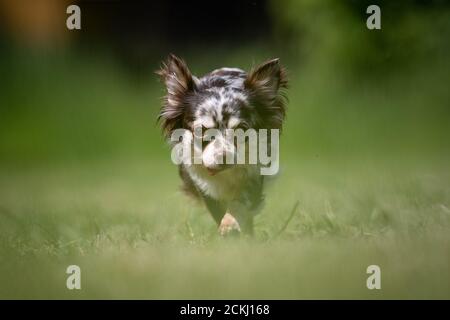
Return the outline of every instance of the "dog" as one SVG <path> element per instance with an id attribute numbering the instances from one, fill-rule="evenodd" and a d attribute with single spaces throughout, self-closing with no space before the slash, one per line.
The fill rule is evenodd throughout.
<path id="1" fill-rule="evenodd" d="M 196 128 L 209 129 L 213 128 L 221 132 L 226 129 L 270 129 L 281 130 L 285 118 L 287 102 L 286 92 L 287 86 L 286 71 L 278 59 L 269 60 L 251 69 L 248 73 L 238 68 L 223 68 L 217 69 L 201 77 L 194 76 L 183 60 L 171 54 L 156 73 L 159 75 L 167 90 L 158 118 L 163 134 L 168 141 L 176 129 L 183 129 L 192 134 Z M 203 140 L 201 144 L 200 164 L 182 163 L 178 165 L 184 191 L 204 203 L 217 224 L 219 233 L 223 236 L 233 234 L 253 234 L 253 217 L 260 211 L 264 198 L 263 189 L 264 177 L 258 170 L 259 164 L 221 164 L 214 160 L 218 154 L 223 154 L 235 149 L 235 145 L 228 143 L 224 139 L 211 141 Z M 190 138 L 183 137 L 183 143 L 191 143 Z"/>

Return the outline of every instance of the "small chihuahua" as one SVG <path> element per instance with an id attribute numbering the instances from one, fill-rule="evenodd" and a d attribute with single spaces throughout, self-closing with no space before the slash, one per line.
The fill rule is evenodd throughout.
<path id="1" fill-rule="evenodd" d="M 221 68 L 213 71 L 200 78 L 192 75 L 185 62 L 174 55 L 170 55 L 157 72 L 165 84 L 167 91 L 159 118 L 164 135 L 169 141 L 173 132 L 177 129 L 184 129 L 194 134 L 194 128 L 215 129 L 221 131 L 231 129 L 254 130 L 267 129 L 281 129 L 285 117 L 287 80 L 285 70 L 280 64 L 279 59 L 268 60 L 247 73 L 239 68 Z M 211 160 L 216 158 L 217 154 L 222 154 L 227 150 L 236 148 L 224 139 L 201 143 L 201 164 L 179 164 L 179 172 L 184 184 L 183 188 L 187 193 L 204 202 L 218 226 L 220 235 L 246 233 L 253 234 L 253 217 L 259 210 L 263 201 L 263 188 L 264 176 L 259 173 L 258 165 L 245 164 L 223 165 Z M 188 139 L 182 139 L 183 143 L 189 143 Z"/>

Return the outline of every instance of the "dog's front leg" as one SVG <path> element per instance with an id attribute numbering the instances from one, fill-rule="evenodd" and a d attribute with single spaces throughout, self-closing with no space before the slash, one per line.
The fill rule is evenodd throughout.
<path id="1" fill-rule="evenodd" d="M 223 217 L 220 223 L 219 228 L 219 232 L 221 236 L 238 235 L 241 233 L 241 228 L 239 223 L 235 217 L 231 214 L 227 212 Z"/>
<path id="2" fill-rule="evenodd" d="M 222 218 L 221 222 L 219 226 L 219 233 L 223 236 L 225 236 L 243 233 L 249 235 L 253 235 L 253 214 L 247 211 L 236 210 L 231 207 L 227 211 L 223 218 Z"/>

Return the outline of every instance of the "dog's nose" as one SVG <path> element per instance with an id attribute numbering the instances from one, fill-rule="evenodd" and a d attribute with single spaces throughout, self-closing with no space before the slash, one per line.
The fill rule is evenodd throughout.
<path id="1" fill-rule="evenodd" d="M 232 165 L 234 161 L 229 161 L 230 155 L 232 155 L 232 151 L 227 144 L 223 141 L 215 141 L 215 144 L 209 144 L 203 152 L 202 157 L 203 165 L 208 171 L 209 175 L 214 175 L 222 171 Z"/>

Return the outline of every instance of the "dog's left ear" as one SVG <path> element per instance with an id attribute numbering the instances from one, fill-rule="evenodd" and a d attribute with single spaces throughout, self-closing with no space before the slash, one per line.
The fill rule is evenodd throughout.
<path id="1" fill-rule="evenodd" d="M 282 90 L 287 88 L 287 78 L 285 69 L 281 65 L 278 58 L 267 61 L 252 69 L 244 82 L 244 86 L 249 93 L 253 103 L 257 106 L 257 108 L 263 118 L 266 127 L 271 128 L 277 128 L 281 129 L 282 123 L 285 115 L 286 99 Z"/>
<path id="2" fill-rule="evenodd" d="M 172 54 L 170 54 L 166 62 L 163 63 L 161 69 L 156 72 L 165 84 L 167 89 L 167 93 L 164 104 L 159 115 L 159 120 L 162 120 L 162 126 L 163 130 L 166 134 L 170 133 L 173 129 L 181 128 L 182 124 L 185 105 L 185 99 L 186 95 L 195 90 L 197 78 L 192 75 L 186 64 L 183 60 Z"/>

